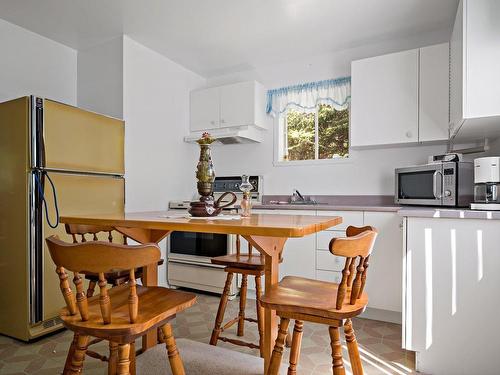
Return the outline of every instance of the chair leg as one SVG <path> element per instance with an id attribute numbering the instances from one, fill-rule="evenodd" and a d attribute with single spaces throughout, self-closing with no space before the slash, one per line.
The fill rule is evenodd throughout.
<path id="1" fill-rule="evenodd" d="M 80 374 L 82 370 L 85 357 L 85 353 L 86 353 L 89 336 L 85 335 L 79 335 L 75 335 L 76 341 L 73 354 L 72 355 L 71 363 L 69 367 L 69 371 L 65 371 L 64 374 L 69 374 L 71 375 L 76 374 Z"/>
<path id="2" fill-rule="evenodd" d="M 243 336 L 244 334 L 245 311 L 246 305 L 247 291 L 247 287 L 248 283 L 247 276 L 248 275 L 244 274 L 242 276 L 242 282 L 240 290 L 239 313 L 238 317 L 237 336 Z"/>
<path id="3" fill-rule="evenodd" d="M 91 298 L 94 294 L 95 289 L 96 285 L 96 281 L 94 280 L 90 280 L 88 286 L 88 288 L 86 294 L 87 298 Z"/>
<path id="4" fill-rule="evenodd" d="M 342 349 L 340 339 L 339 328 L 330 326 L 329 331 L 331 343 L 333 372 L 334 375 L 345 375 L 345 369 L 343 364 L 342 353 Z"/>
<path id="5" fill-rule="evenodd" d="M 363 375 L 363 369 L 359 353 L 358 346 L 354 331 L 352 325 L 351 319 L 347 319 L 344 324 L 344 331 L 346 339 L 348 351 L 352 369 L 353 375 Z"/>
<path id="6" fill-rule="evenodd" d="M 75 350 L 77 342 L 78 334 L 74 332 L 74 336 L 71 344 L 69 348 L 63 372 L 63 374 L 66 374 L 70 372 L 71 368 L 71 364 Z"/>
<path id="7" fill-rule="evenodd" d="M 286 337 L 289 324 L 290 320 L 287 318 L 282 317 L 280 321 L 279 329 L 278 334 L 272 354 L 268 370 L 266 375 L 278 375 L 280 368 L 281 361 Z"/>
<path id="8" fill-rule="evenodd" d="M 116 375 L 117 373 L 118 353 L 118 344 L 114 342 L 110 341 L 109 344 L 109 349 L 108 370 L 108 375 Z"/>
<path id="9" fill-rule="evenodd" d="M 288 349 L 289 348 L 292 346 L 292 334 L 289 332 L 288 331 L 285 341 L 285 345 Z"/>
<path id="10" fill-rule="evenodd" d="M 133 343 L 130 343 L 130 356 L 129 354 L 130 360 L 130 375 L 136 375 L 136 355 L 135 342 L 131 342 Z"/>
<path id="11" fill-rule="evenodd" d="M 261 276 L 255 276 L 256 294 L 256 304 L 257 322 L 259 337 L 259 344 L 260 356 L 264 359 L 264 342 L 263 344 L 264 336 L 264 310 L 260 303 L 260 298 L 262 294 Z"/>
<path id="12" fill-rule="evenodd" d="M 300 352 L 301 344 L 303 329 L 303 321 L 295 320 L 293 332 L 293 336 L 290 354 L 290 363 L 288 369 L 288 375 L 296 375 L 297 371 L 296 370 Z"/>
<path id="13" fill-rule="evenodd" d="M 130 363 L 129 357 L 130 353 L 130 344 L 119 344 L 118 347 L 118 358 L 117 375 L 130 375 L 129 369 Z"/>
<path id="14" fill-rule="evenodd" d="M 162 328 L 162 332 L 164 336 L 165 340 L 166 347 L 171 368 L 173 375 L 185 375 L 185 372 L 181 357 L 180 357 L 173 334 L 171 324 L 167 322 Z"/>
<path id="15" fill-rule="evenodd" d="M 219 336 L 221 332 L 221 327 L 224 316 L 225 311 L 227 304 L 230 291 L 231 284 L 233 277 L 233 273 L 228 272 L 223 292 L 221 297 L 216 317 L 215 325 L 212 333 L 210 341 L 210 345 L 217 345 L 217 341 Z"/>

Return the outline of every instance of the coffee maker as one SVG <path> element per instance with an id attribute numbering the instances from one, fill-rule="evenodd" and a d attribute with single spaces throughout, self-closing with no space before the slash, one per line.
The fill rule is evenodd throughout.
<path id="1" fill-rule="evenodd" d="M 474 160 L 474 203 L 471 203 L 471 209 L 480 210 L 500 210 L 500 157 L 483 157 Z"/>

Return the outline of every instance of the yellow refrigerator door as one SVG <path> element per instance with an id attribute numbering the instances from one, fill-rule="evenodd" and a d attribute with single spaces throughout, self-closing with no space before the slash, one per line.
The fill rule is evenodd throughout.
<path id="1" fill-rule="evenodd" d="M 29 301 L 29 283 L 28 266 L 29 262 L 28 197 L 29 135 L 28 131 L 29 111 L 29 96 L 0 104 L 0 286 L 0 333 L 26 340 L 28 339 Z"/>
<path id="2" fill-rule="evenodd" d="M 43 103 L 43 139 L 38 141 L 44 145 L 45 165 L 40 167 L 59 170 L 115 174 L 124 175 L 124 121 L 112 118 L 53 101 L 45 99 Z"/>
<path id="3" fill-rule="evenodd" d="M 78 215 L 108 213 L 124 213 L 124 208 L 125 180 L 120 177 L 85 175 L 49 172 L 50 177 L 55 185 L 60 216 L 67 215 Z M 43 261 L 43 320 L 56 317 L 64 304 L 59 287 L 59 282 L 54 265 L 44 240 Z M 63 241 L 72 242 L 71 236 L 66 234 L 64 224 L 60 224 L 56 229 L 50 228 L 45 217 L 45 211 L 43 211 L 43 238 L 53 235 L 58 235 Z M 52 191 L 49 181 L 45 177 L 44 186 L 44 194 L 49 210 L 49 216 L 52 223 L 55 219 L 55 211 Z M 107 236 L 105 234 L 99 239 L 106 240 Z"/>

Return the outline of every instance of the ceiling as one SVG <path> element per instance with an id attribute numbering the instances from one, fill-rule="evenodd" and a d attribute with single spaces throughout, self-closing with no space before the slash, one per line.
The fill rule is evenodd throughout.
<path id="1" fill-rule="evenodd" d="M 1 0 L 0 5 L 0 18 L 16 24 L 76 49 L 83 49 L 124 34 L 203 76 L 208 77 L 264 65 L 302 58 L 306 55 L 317 55 L 383 41 L 393 38 L 403 38 L 420 33 L 451 29 L 459 0 L 176 0 Z"/>

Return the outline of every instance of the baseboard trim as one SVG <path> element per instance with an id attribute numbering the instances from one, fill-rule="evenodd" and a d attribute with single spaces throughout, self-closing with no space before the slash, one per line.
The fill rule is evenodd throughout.
<path id="1" fill-rule="evenodd" d="M 366 310 L 358 317 L 362 318 L 387 322 L 399 324 L 402 324 L 402 313 L 400 312 L 380 309 L 367 307 Z"/>

